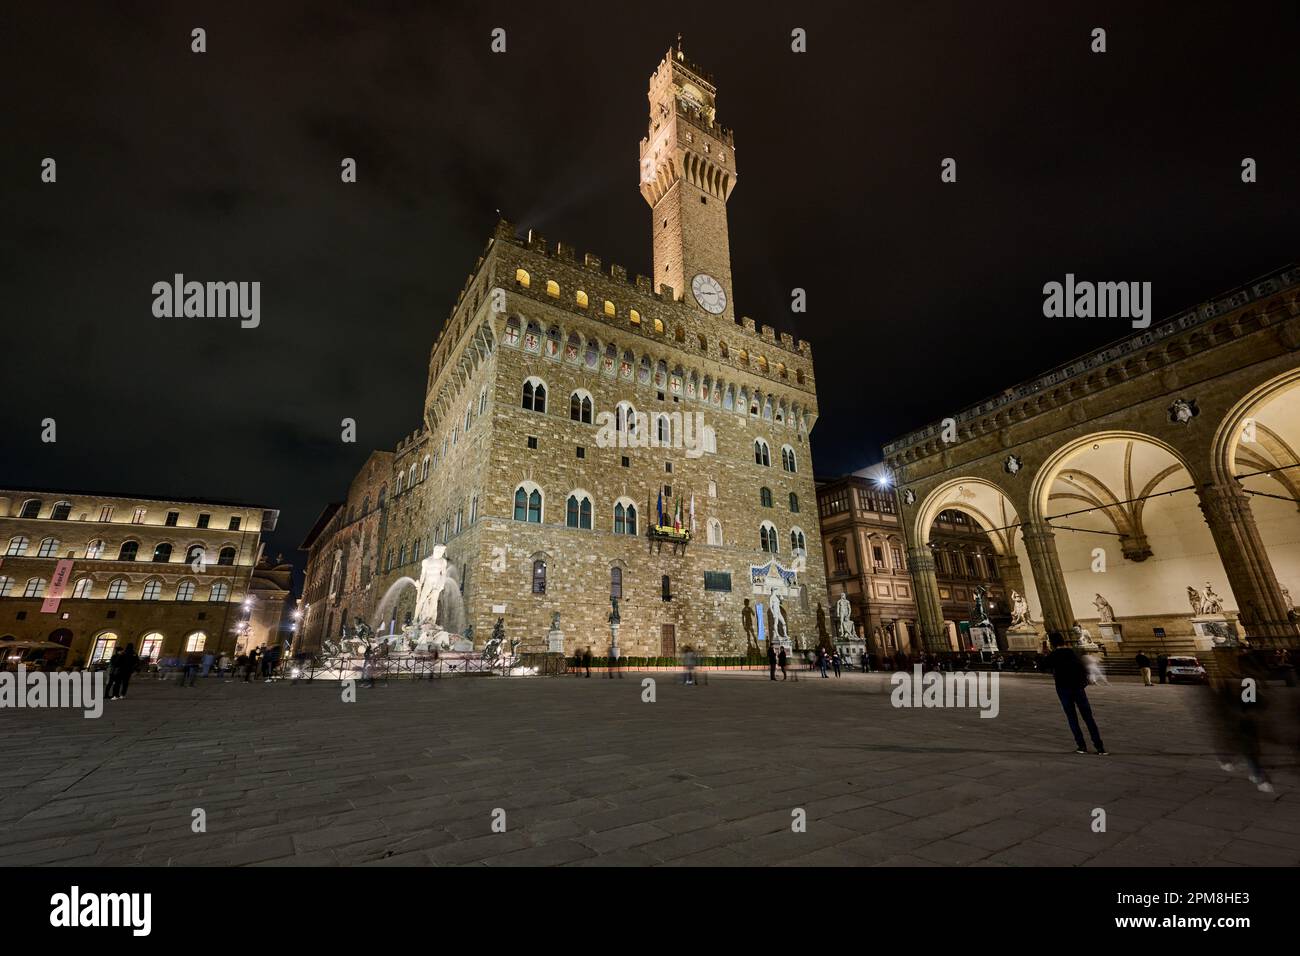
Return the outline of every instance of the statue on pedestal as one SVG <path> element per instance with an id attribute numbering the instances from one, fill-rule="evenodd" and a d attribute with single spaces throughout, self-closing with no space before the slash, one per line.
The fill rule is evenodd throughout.
<path id="1" fill-rule="evenodd" d="M 1097 609 L 1100 623 L 1106 624 L 1114 622 L 1114 613 L 1113 609 L 1107 600 L 1101 595 L 1097 593 L 1094 600 L 1093 605 Z"/>
<path id="2" fill-rule="evenodd" d="M 427 624 L 433 626 L 436 622 L 439 598 L 446 584 L 448 563 L 444 556 L 446 548 L 443 544 L 435 545 L 430 555 L 422 560 L 419 579 L 417 585 L 414 621 L 419 625 Z"/>
<path id="3" fill-rule="evenodd" d="M 787 624 L 781 609 L 781 603 L 778 595 L 774 591 L 770 597 L 770 605 L 773 622 L 772 636 L 774 641 L 781 640 L 788 641 L 789 637 Z"/>
<path id="4" fill-rule="evenodd" d="M 852 619 L 852 606 L 847 596 L 846 591 L 842 589 L 841 594 L 835 606 L 839 635 L 840 639 L 851 639 L 854 635 Z"/>
<path id="5" fill-rule="evenodd" d="M 1011 627 L 1032 627 L 1033 623 L 1030 618 L 1029 608 L 1026 599 L 1017 591 L 1013 589 L 1011 593 L 1012 609 Z"/>

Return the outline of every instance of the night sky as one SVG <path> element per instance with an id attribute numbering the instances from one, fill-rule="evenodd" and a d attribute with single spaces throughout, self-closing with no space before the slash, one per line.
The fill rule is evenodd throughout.
<path id="1" fill-rule="evenodd" d="M 387 448 L 419 424 L 430 346 L 501 212 L 518 224 L 644 274 L 651 272 L 650 213 L 638 191 L 638 142 L 646 131 L 648 78 L 680 30 L 689 56 L 715 75 L 720 123 L 736 130 L 739 179 L 729 204 L 737 312 L 813 342 L 821 412 L 813 442 L 817 474 L 831 476 L 878 461 L 881 443 L 1129 332 L 1127 320 L 1045 320 L 1041 286 L 1070 272 L 1095 280 L 1152 281 L 1157 320 L 1295 259 L 1300 140 L 1295 119 L 1300 5 L 1152 3 L 687 4 L 676 20 L 661 4 L 482 3 L 222 4 L 38 4 L 10 5 L 0 19 L 0 63 L 5 93 L 0 171 L 0 274 L 4 338 L 0 351 L 0 484 L 236 499 L 282 510 L 267 551 L 291 557 L 323 505 L 340 497 L 372 447 Z M 179 271 L 196 280 L 262 281 L 262 326 L 243 330 L 236 319 L 155 319 L 151 286 Z M 341 418 L 358 420 L 358 444 L 339 442 Z M 342 157 L 357 158 L 359 183 L 340 183 Z M 791 288 L 808 290 L 809 312 L 790 314 Z M 958 183 L 940 183 L 941 158 L 957 158 Z M 790 29 L 807 29 L 809 53 L 790 52 Z M 1108 53 L 1090 53 L 1090 30 L 1107 28 Z M 1241 183 L 1240 161 L 1257 159 L 1259 183 Z M 39 181 L 44 157 L 57 159 L 57 185 Z M 489 32 L 506 29 L 508 53 L 492 55 Z M 193 27 L 206 28 L 208 53 L 190 52 Z M 57 419 L 57 444 L 39 441 L 44 417 Z"/>

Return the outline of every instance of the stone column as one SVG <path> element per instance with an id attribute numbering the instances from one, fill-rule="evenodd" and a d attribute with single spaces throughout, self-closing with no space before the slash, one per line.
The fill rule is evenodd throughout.
<path id="1" fill-rule="evenodd" d="M 1270 646 L 1295 646 L 1300 635 L 1297 625 L 1288 619 L 1288 608 L 1258 531 L 1248 496 L 1236 483 L 1227 486 L 1208 483 L 1197 488 L 1200 505 L 1237 603 L 1242 624 L 1252 642 Z"/>
<path id="2" fill-rule="evenodd" d="M 911 573 L 923 646 L 927 652 L 943 652 L 949 648 L 940 598 L 934 557 L 929 548 L 924 546 L 908 549 L 908 566 Z"/>
<path id="3" fill-rule="evenodd" d="M 1020 526 L 1041 607 L 1042 618 L 1046 632 L 1059 631 L 1068 636 L 1074 619 L 1066 585 L 1054 541 L 1054 531 L 1044 522 L 1036 522 Z"/>

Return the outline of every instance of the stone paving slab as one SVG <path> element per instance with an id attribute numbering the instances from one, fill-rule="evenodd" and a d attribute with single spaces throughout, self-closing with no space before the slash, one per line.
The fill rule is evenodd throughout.
<path id="1" fill-rule="evenodd" d="M 1050 681 L 1004 676 L 997 719 L 981 719 L 976 710 L 893 708 L 885 674 L 771 683 L 760 673 L 713 674 L 707 686 L 686 687 L 659 672 L 622 679 L 470 679 L 380 685 L 344 704 L 337 685 L 203 681 L 193 688 L 143 680 L 95 721 L 69 711 L 0 710 L 0 865 L 560 865 L 1093 866 L 1300 865 L 1300 787 L 1295 734 L 1300 692 L 1272 686 L 1265 755 L 1277 792 L 1260 794 L 1240 773 L 1223 773 L 1210 748 L 1201 689 L 1118 682 L 1090 693 L 1111 757 L 1076 756 Z M 643 676 L 657 680 L 657 702 L 641 702 Z M 206 833 L 190 828 L 195 808 L 206 811 Z M 1098 808 L 1106 813 L 1106 832 L 1091 829 Z M 792 828 L 798 810 L 807 822 L 802 832 Z M 502 810 L 506 832 L 493 832 Z"/>

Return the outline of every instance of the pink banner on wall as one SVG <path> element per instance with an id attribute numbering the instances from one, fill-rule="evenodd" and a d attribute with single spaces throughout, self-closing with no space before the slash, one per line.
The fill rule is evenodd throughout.
<path id="1" fill-rule="evenodd" d="M 58 611 L 61 597 L 71 574 L 72 568 L 74 563 L 72 559 L 62 559 L 57 562 L 41 608 L 41 613 L 54 613 Z"/>

